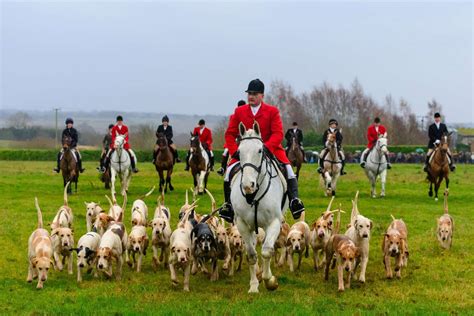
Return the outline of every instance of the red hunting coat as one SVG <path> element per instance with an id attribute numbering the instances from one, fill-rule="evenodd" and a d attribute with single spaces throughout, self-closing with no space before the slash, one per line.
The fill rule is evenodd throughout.
<path id="1" fill-rule="evenodd" d="M 194 128 L 193 133 L 195 135 L 199 135 L 199 139 L 205 149 L 206 149 L 206 145 L 208 150 L 212 150 L 212 141 L 213 143 L 212 137 L 212 133 L 210 129 L 206 127 L 204 127 L 204 129 L 202 133 L 200 133 L 200 127 L 198 126 Z"/>
<path id="2" fill-rule="evenodd" d="M 379 134 L 384 134 L 386 133 L 386 129 L 383 125 L 379 125 L 378 130 L 378 134 L 375 128 L 375 124 L 374 126 L 373 124 L 369 126 L 367 132 L 367 137 L 368 141 L 367 148 L 372 149 L 372 148 L 375 144 L 377 141 Z"/>
<path id="3" fill-rule="evenodd" d="M 111 149 L 115 148 L 114 147 L 115 139 L 117 134 L 120 135 L 126 135 L 125 138 L 125 142 L 124 147 L 127 151 L 128 150 L 130 149 L 129 138 L 128 128 L 126 125 L 122 125 L 120 129 L 118 125 L 115 125 L 112 129 L 112 140 L 110 146 Z"/>
<path id="4" fill-rule="evenodd" d="M 238 147 L 235 139 L 240 136 L 239 127 L 239 123 L 242 122 L 247 129 L 252 128 L 254 121 L 257 121 L 260 127 L 261 135 L 263 141 L 265 145 L 275 156 L 278 160 L 284 164 L 288 164 L 290 163 L 282 146 L 281 143 L 284 137 L 283 127 L 278 108 L 271 105 L 266 104 L 262 102 L 259 110 L 255 117 L 253 114 L 250 105 L 241 106 L 236 108 L 234 113 L 230 118 L 229 125 L 225 134 L 225 141 L 231 156 L 237 151 Z M 238 160 L 232 159 L 229 163 L 230 165 Z"/>

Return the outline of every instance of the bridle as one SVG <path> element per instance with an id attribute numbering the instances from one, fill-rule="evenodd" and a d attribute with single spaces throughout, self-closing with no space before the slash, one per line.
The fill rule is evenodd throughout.
<path id="1" fill-rule="evenodd" d="M 252 163 L 248 163 L 240 164 L 241 172 L 240 185 L 239 185 L 242 196 L 246 199 L 246 202 L 250 205 L 255 208 L 255 214 L 254 218 L 255 228 L 255 233 L 258 234 L 258 225 L 257 220 L 258 206 L 260 201 L 265 197 L 268 192 L 270 188 L 272 179 L 278 176 L 278 171 L 274 175 L 271 167 L 273 163 L 271 159 L 265 152 L 265 148 L 263 144 L 263 140 L 259 137 L 252 136 L 250 137 L 241 138 L 240 142 L 247 140 L 259 140 L 262 144 L 262 155 L 259 166 Z M 242 188 L 243 170 L 248 167 L 254 169 L 257 173 L 257 179 L 256 190 L 251 194 L 245 194 Z M 262 185 L 265 179 L 265 175 L 269 175 L 268 178 L 268 182 L 265 189 L 261 195 L 257 199 L 256 197 L 259 192 Z M 262 175 L 262 167 L 264 163 L 266 167 Z M 260 177 L 260 183 L 258 180 Z"/>
<path id="2" fill-rule="evenodd" d="M 115 163 L 119 165 L 119 173 L 121 173 L 122 172 L 121 167 L 122 162 L 124 163 L 129 159 L 127 154 L 125 157 L 126 159 L 122 161 L 122 155 L 123 151 L 124 141 L 122 141 L 119 147 L 116 147 L 114 151 L 117 153 L 118 160 L 116 161 L 115 161 L 111 158 L 113 157 L 111 153 L 110 159 L 111 163 Z"/>
<path id="3" fill-rule="evenodd" d="M 378 157 L 378 162 L 376 162 L 371 159 L 371 163 L 376 164 L 378 165 L 376 174 L 376 178 L 378 176 L 380 172 L 380 168 L 382 164 L 384 164 L 388 165 L 388 160 L 386 157 L 386 162 L 382 162 L 382 157 L 384 157 L 384 155 L 382 152 L 382 148 L 387 147 L 387 145 L 386 143 L 382 144 L 380 144 L 380 138 L 376 140 L 375 149 L 379 158 Z"/>

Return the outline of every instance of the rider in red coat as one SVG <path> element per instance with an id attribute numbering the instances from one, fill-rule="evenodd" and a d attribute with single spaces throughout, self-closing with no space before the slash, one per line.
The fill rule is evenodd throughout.
<path id="1" fill-rule="evenodd" d="M 373 124 L 368 127 L 367 132 L 367 136 L 368 142 L 367 147 L 363 152 L 361 156 L 361 160 L 360 164 L 362 168 L 365 168 L 366 160 L 367 155 L 374 146 L 376 143 L 379 137 L 379 135 L 386 135 L 387 131 L 384 125 L 380 124 L 380 118 L 376 117 Z M 387 169 L 391 169 L 391 165 L 389 161 L 388 155 L 386 154 L 387 165 Z"/>
<path id="2" fill-rule="evenodd" d="M 199 139 L 201 143 L 201 144 L 206 151 L 209 157 L 210 163 L 210 170 L 213 171 L 214 165 L 214 157 L 212 149 L 212 132 L 210 129 L 205 126 L 205 122 L 202 118 L 198 123 L 198 126 L 195 127 L 192 134 L 195 135 L 199 135 Z M 189 150 L 186 159 L 186 164 L 185 171 L 189 171 L 189 163 L 190 153 Z"/>
<path id="3" fill-rule="evenodd" d="M 113 126 L 111 133 L 112 140 L 110 144 L 110 148 L 105 160 L 105 165 L 109 164 L 111 154 L 115 149 L 115 140 L 118 135 L 125 135 L 125 139 L 124 148 L 130 156 L 131 162 L 132 171 L 137 174 L 138 170 L 136 167 L 136 157 L 133 151 L 130 146 L 129 141 L 129 131 L 127 126 L 123 124 L 123 118 L 120 114 L 117 118 L 117 124 Z M 105 173 L 106 167 L 102 166 L 100 171 Z"/>
<path id="4" fill-rule="evenodd" d="M 248 104 L 240 107 L 236 108 L 234 113 L 230 118 L 229 124 L 225 134 L 225 141 L 232 159 L 229 164 L 224 181 L 224 189 L 225 203 L 219 210 L 220 216 L 229 222 L 233 222 L 234 212 L 231 204 L 230 197 L 231 190 L 230 183 L 230 173 L 234 166 L 238 165 L 238 158 L 235 154 L 238 148 L 237 140 L 240 135 L 238 126 L 242 122 L 247 129 L 251 128 L 256 120 L 260 127 L 261 136 L 266 148 L 284 165 L 287 171 L 288 196 L 290 201 L 290 209 L 295 219 L 299 218 L 304 210 L 304 206 L 302 202 L 298 197 L 298 187 L 297 180 L 281 143 L 284 137 L 283 127 L 278 108 L 264 103 L 263 101 L 264 93 L 264 84 L 258 78 L 250 82 L 247 90 L 248 96 Z"/>
<path id="5" fill-rule="evenodd" d="M 229 157 L 229 152 L 228 147 L 226 143 L 225 142 L 223 146 L 224 150 L 222 156 L 221 164 L 221 168 L 217 171 L 218 174 L 223 175 L 227 168 L 228 161 Z M 242 106 L 246 104 L 246 101 L 242 100 L 239 100 L 237 106 L 238 107 Z M 231 115 L 229 120 L 232 120 L 232 116 L 234 115 Z"/>

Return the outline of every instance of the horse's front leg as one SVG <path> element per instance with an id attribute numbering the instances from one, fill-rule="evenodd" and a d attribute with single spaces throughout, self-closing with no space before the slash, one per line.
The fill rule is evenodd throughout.
<path id="1" fill-rule="evenodd" d="M 334 196 L 336 195 L 336 188 L 339 175 L 340 171 L 340 169 L 338 170 L 336 170 L 336 172 L 332 179 L 331 185 L 332 193 L 331 191 L 333 197 Z"/>
<path id="2" fill-rule="evenodd" d="M 371 172 L 369 178 L 370 176 L 371 186 L 371 194 L 372 198 L 375 198 L 376 196 L 376 176 L 373 174 Z"/>
<path id="3" fill-rule="evenodd" d="M 115 192 L 115 187 L 116 173 L 115 169 L 111 168 L 111 178 L 110 180 L 111 184 L 111 188 L 112 198 L 115 198 L 116 190 Z"/>
<path id="4" fill-rule="evenodd" d="M 122 184 L 121 192 L 122 196 L 124 196 L 128 190 L 129 182 L 130 182 L 131 174 L 129 170 L 126 170 L 123 177 Z"/>
<path id="5" fill-rule="evenodd" d="M 163 192 L 162 191 L 163 184 L 165 184 L 164 179 L 163 172 L 164 171 L 160 169 L 159 171 L 158 169 L 159 177 L 159 192 Z M 165 187 L 165 193 L 166 191 L 166 185 Z"/>
<path id="6" fill-rule="evenodd" d="M 239 217 L 237 217 L 236 222 L 238 229 L 242 236 L 244 241 L 247 252 L 247 257 L 249 266 L 250 276 L 250 288 L 248 293 L 258 293 L 259 282 L 257 278 L 257 253 L 255 248 L 256 242 L 256 237 L 254 233 L 250 229 L 246 223 Z"/>
<path id="7" fill-rule="evenodd" d="M 265 236 L 265 240 L 262 247 L 263 268 L 263 272 L 262 277 L 264 281 L 265 285 L 268 290 L 274 290 L 278 288 L 278 282 L 276 277 L 272 275 L 271 268 L 271 259 L 273 255 L 275 242 L 278 237 L 280 232 L 281 222 L 281 218 L 275 218 L 267 227 L 265 230 L 266 234 Z"/>
<path id="8" fill-rule="evenodd" d="M 435 184 L 435 201 L 438 201 L 438 194 L 439 188 L 443 179 L 443 175 L 439 176 Z"/>
<path id="9" fill-rule="evenodd" d="M 204 180 L 206 173 L 206 171 L 200 171 L 199 176 L 199 182 L 198 193 L 201 194 L 204 192 Z"/>
<path id="10" fill-rule="evenodd" d="M 381 191 L 380 195 L 381 197 L 385 197 L 385 187 L 387 172 L 386 168 L 385 170 L 382 171 L 380 175 L 381 181 Z"/>
<path id="11" fill-rule="evenodd" d="M 172 169 L 168 169 L 167 172 L 166 180 L 166 184 L 171 192 L 172 190 L 173 192 L 174 188 L 172 185 L 171 180 L 171 175 L 173 170 Z"/>

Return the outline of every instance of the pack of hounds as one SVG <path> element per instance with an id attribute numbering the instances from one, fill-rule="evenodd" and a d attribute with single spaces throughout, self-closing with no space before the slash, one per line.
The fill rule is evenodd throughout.
<path id="1" fill-rule="evenodd" d="M 57 212 L 50 226 L 51 232 L 43 228 L 42 214 L 37 197 L 35 201 L 38 217 L 38 227 L 30 236 L 28 243 L 29 268 L 27 282 L 38 279 L 37 288 L 42 289 L 51 265 L 61 272 L 66 264 L 69 275 L 73 273 L 73 253 L 77 258 L 77 282 L 82 282 L 84 270 L 98 278 L 100 273 L 107 278 L 121 279 L 123 263 L 140 273 L 150 241 L 147 228 L 151 228 L 152 265 L 155 271 L 162 267 L 170 271 L 171 281 L 174 286 L 179 286 L 177 271 L 181 269 L 184 275 L 184 291 L 189 291 L 190 274 L 206 273 L 212 282 L 219 280 L 219 266 L 222 261 L 222 271 L 231 276 L 241 268 L 245 250 L 242 237 L 235 225 L 226 226 L 224 222 L 216 216 L 216 203 L 210 192 L 206 190 L 212 201 L 212 208 L 207 216 L 196 213 L 198 199 L 189 204 L 187 190 L 184 204 L 179 211 L 179 220 L 175 230 L 170 225 L 171 211 L 165 206 L 163 193 L 158 198 L 153 218 L 149 219 L 147 206 L 143 199 L 151 195 L 154 188 L 133 203 L 131 210 L 131 231 L 129 235 L 124 223 L 127 198 L 125 194 L 122 206 L 118 205 L 115 199 L 108 199 L 110 207 L 107 213 L 97 203 L 85 201 L 87 233 L 80 237 L 76 245 L 74 241 L 73 212 L 67 203 L 67 185 L 64 190 L 64 202 Z M 275 261 L 278 267 L 288 264 L 291 273 L 300 268 L 303 257 L 309 258 L 310 247 L 313 254 L 313 266 L 316 271 L 324 268 L 324 279 L 329 280 L 329 271 L 337 266 L 338 290 L 343 291 L 350 286 L 351 279 L 356 279 L 356 272 L 360 265 L 358 277 L 359 282 L 366 282 L 366 269 L 369 258 L 369 246 L 373 222 L 358 211 L 358 191 L 353 201 L 350 222 L 345 233 L 340 233 L 342 208 L 332 210 L 333 196 L 325 212 L 309 226 L 305 221 L 305 216 L 291 226 L 287 222 L 282 223 L 280 233 L 274 247 Z M 394 270 L 397 278 L 401 278 L 402 268 L 406 269 L 409 256 L 407 227 L 402 219 L 397 219 L 393 217 L 382 238 L 382 251 L 386 277 L 393 278 L 391 258 L 394 258 Z M 436 236 L 442 248 L 449 249 L 452 244 L 454 221 L 448 213 L 448 190 L 445 190 L 444 215 L 438 217 Z M 265 238 L 264 230 L 259 228 L 257 243 L 262 243 Z M 344 283 L 344 270 L 347 274 Z M 295 269 L 294 256 L 297 260 Z"/>

